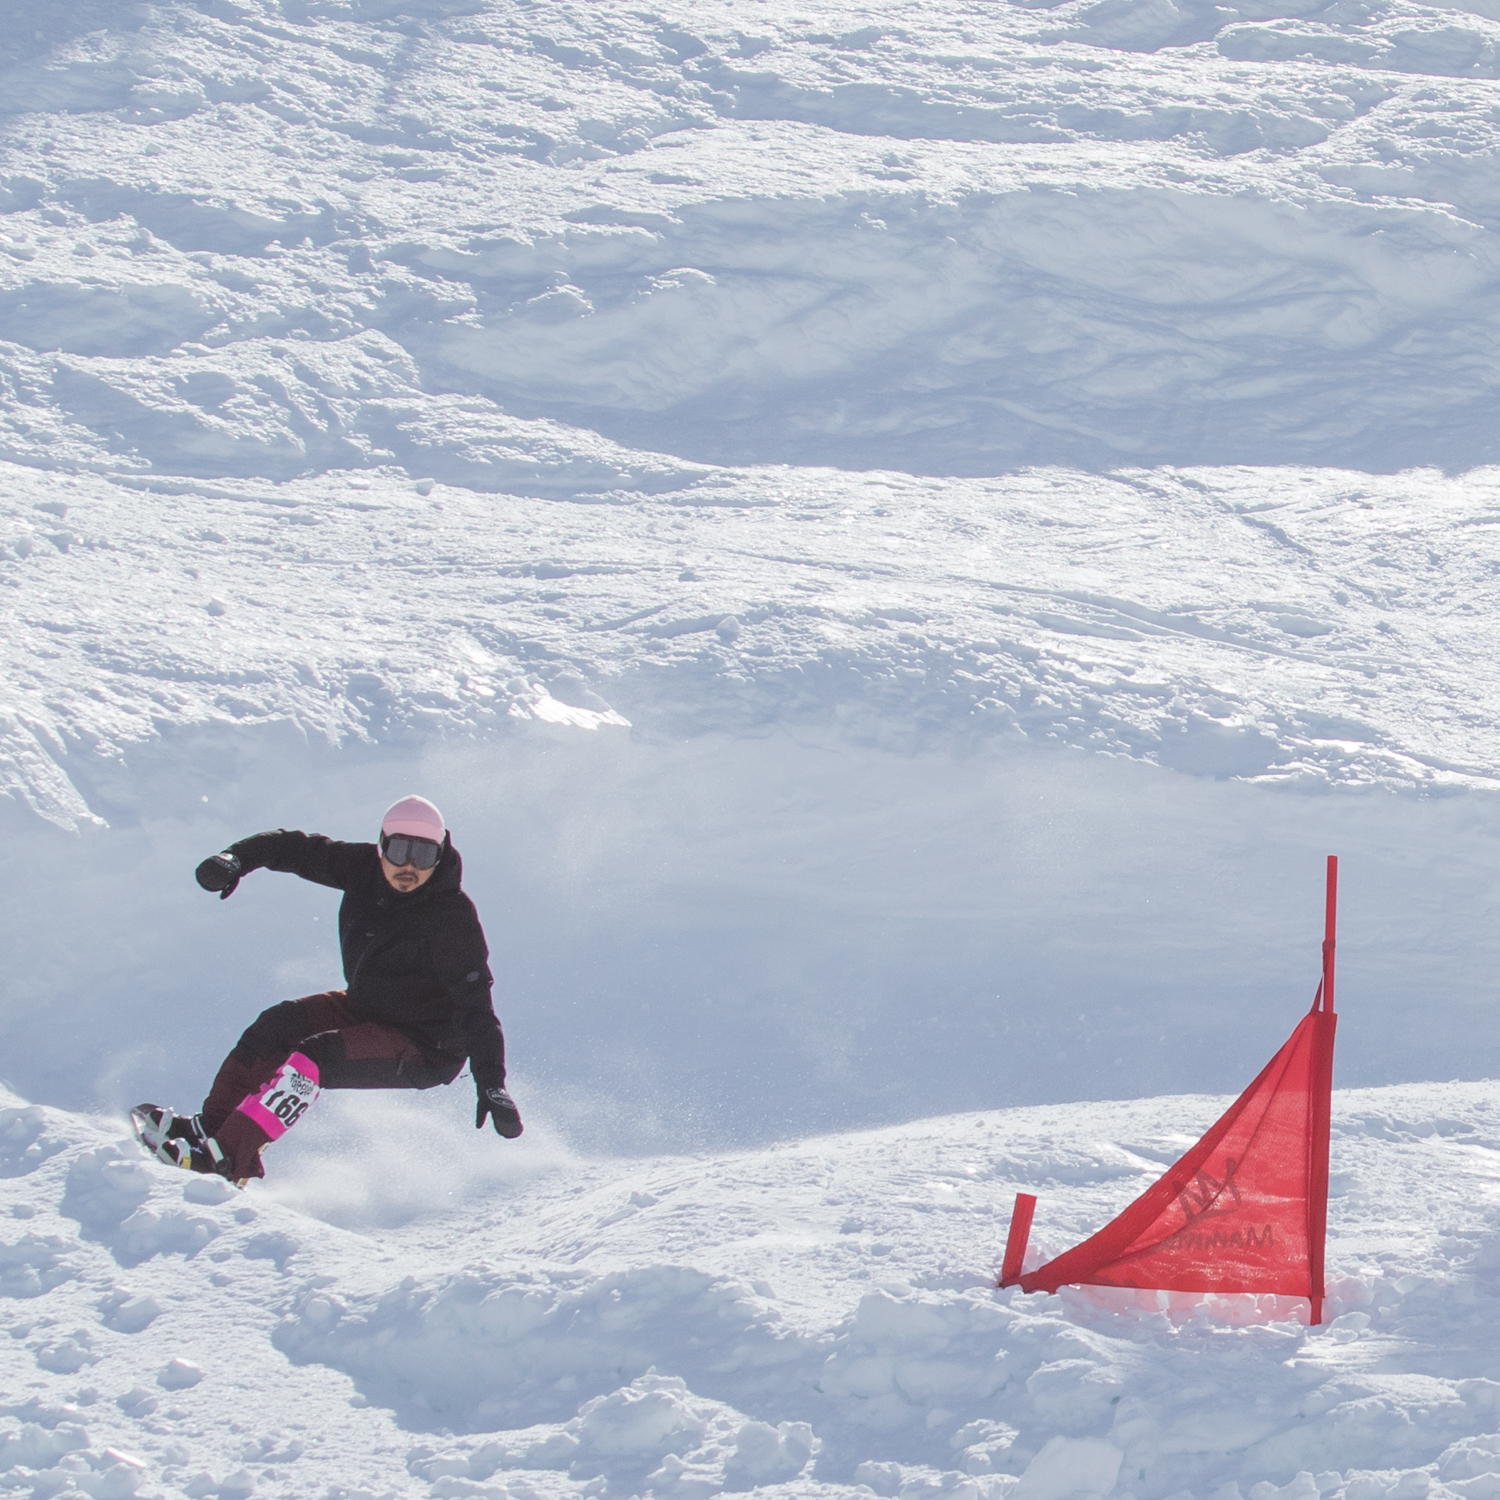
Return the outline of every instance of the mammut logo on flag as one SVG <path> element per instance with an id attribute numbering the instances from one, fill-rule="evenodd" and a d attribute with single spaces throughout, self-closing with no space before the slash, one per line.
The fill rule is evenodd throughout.
<path id="1" fill-rule="evenodd" d="M 1035 1270 L 1024 1274 L 1022 1268 L 1035 1198 L 1019 1193 L 999 1284 L 1051 1292 L 1068 1283 L 1182 1291 L 1276 1293 L 1310 1298 L 1313 1323 L 1321 1321 L 1332 1063 L 1336 1016 L 1333 1010 L 1333 971 L 1337 860 L 1329 857 L 1322 981 L 1311 1008 L 1282 1048 L 1222 1117 L 1155 1183 L 1094 1236 Z"/>
<path id="2" fill-rule="evenodd" d="M 1234 1179 L 1238 1164 L 1234 1158 L 1226 1158 L 1225 1175 L 1222 1181 L 1216 1181 L 1204 1171 L 1197 1173 L 1194 1184 L 1179 1192 L 1179 1202 L 1184 1214 L 1185 1227 L 1190 1227 L 1201 1219 L 1217 1214 L 1231 1213 L 1240 1206 L 1240 1195 Z M 1220 1206 L 1220 1199 L 1225 1192 L 1232 1194 L 1232 1201 L 1226 1206 Z"/>
<path id="3" fill-rule="evenodd" d="M 1191 1252 L 1206 1253 L 1232 1249 L 1268 1249 L 1274 1246 L 1273 1225 L 1268 1224 L 1258 1233 L 1254 1227 L 1226 1232 L 1218 1228 L 1208 1234 L 1185 1227 L 1163 1245 L 1164 1250 L 1184 1249 Z"/>

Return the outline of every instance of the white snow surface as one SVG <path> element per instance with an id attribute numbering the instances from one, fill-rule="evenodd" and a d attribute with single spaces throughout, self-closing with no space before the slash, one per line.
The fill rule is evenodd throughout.
<path id="1" fill-rule="evenodd" d="M 520 719 L 694 733 L 829 719 L 881 743 L 1048 739 L 1212 775 L 1413 786 L 1494 784 L 1495 400 L 1500 387 L 1500 24 L 1485 4 L 1072 0 L 1059 4 L 534 4 L 510 0 L 225 0 L 127 7 L 78 0 L 41 9 L 6 0 L 0 69 L 0 556 L 7 597 L 0 791 L 65 828 L 102 813 L 90 772 L 179 726 L 284 723 L 327 741 L 497 732 Z"/>
<path id="2" fill-rule="evenodd" d="M 1500 832 L 1500 4 L 1395 0 L 806 0 L 194 0 L 0 0 L 0 830 L 8 858 L 0 1053 L 0 1494 L 191 1497 L 780 1500 L 1500 1500 L 1500 1128 L 1496 850 Z M 191 884 L 192 865 L 236 837 L 277 824 L 363 839 L 386 802 L 420 789 L 445 808 L 488 934 L 525 1136 L 473 1132 L 468 1083 L 418 1096 L 326 1094 L 245 1193 L 150 1162 L 127 1138 L 122 1110 L 146 1096 L 194 1108 L 223 1052 L 262 1005 L 338 983 L 331 897 L 261 873 L 224 905 Z M 1316 981 L 1323 854 L 1344 856 L 1327 1326 L 1290 1299 L 998 1292 L 992 1281 L 1015 1191 L 1039 1193 L 1034 1261 L 1098 1228 L 1186 1146 L 1290 1032 Z"/>
<path id="3" fill-rule="evenodd" d="M 774 1497 L 1024 1500 L 1075 1495 L 1279 1500 L 1490 1497 L 1500 1485 L 1500 1383 L 1494 1378 L 1500 1256 L 1500 1093 L 1493 1084 L 1443 1084 L 1342 1092 L 1335 1107 L 1327 1323 L 1307 1329 L 1305 1301 L 1068 1289 L 1056 1297 L 996 1291 L 992 1276 L 1014 1189 L 1041 1194 L 1031 1263 L 1089 1232 L 1143 1188 L 1226 1101 L 1199 1096 L 984 1112 L 731 1154 L 582 1161 L 544 1132 L 523 1137 L 485 1188 L 462 1168 L 479 1158 L 459 1127 L 426 1120 L 426 1155 L 344 1163 L 364 1183 L 362 1228 L 336 1228 L 297 1211 L 298 1184 L 237 1190 L 147 1161 L 115 1122 L 7 1101 L 0 1117 L 4 1371 L 0 1490 L 34 1494 L 545 1497 L 649 1495 L 689 1500 L 752 1490 Z M 432 1192 L 451 1182 L 452 1205 L 395 1228 L 370 1220 L 414 1178 Z"/>

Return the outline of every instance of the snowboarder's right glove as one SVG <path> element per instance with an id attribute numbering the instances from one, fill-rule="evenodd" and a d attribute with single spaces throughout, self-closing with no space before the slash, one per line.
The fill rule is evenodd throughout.
<path id="1" fill-rule="evenodd" d="M 221 899 L 228 899 L 243 876 L 263 867 L 274 854 L 284 834 L 279 830 L 255 835 L 238 841 L 220 853 L 202 862 L 195 872 L 198 883 L 206 890 L 219 892 Z"/>
<path id="2" fill-rule="evenodd" d="M 503 1087 L 480 1088 L 478 1090 L 478 1099 L 476 1115 L 476 1128 L 482 1128 L 487 1115 L 491 1118 L 494 1128 L 502 1137 L 513 1139 L 523 1134 L 523 1127 L 519 1112 L 512 1098 Z"/>
<path id="3" fill-rule="evenodd" d="M 199 864 L 195 872 L 198 884 L 205 890 L 219 892 L 221 900 L 226 899 L 234 892 L 244 871 L 241 861 L 234 853 L 227 851 L 210 857 Z"/>

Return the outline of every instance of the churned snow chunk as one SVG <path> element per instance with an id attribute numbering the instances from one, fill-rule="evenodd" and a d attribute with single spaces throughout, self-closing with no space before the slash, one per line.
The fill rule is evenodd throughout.
<path id="1" fill-rule="evenodd" d="M 49 1467 L 66 1454 L 88 1448 L 87 1429 L 74 1423 L 60 1422 L 49 1431 L 39 1424 L 27 1422 L 18 1431 L 0 1437 L 0 1473 L 18 1467 L 37 1469 Z"/>
<path id="2" fill-rule="evenodd" d="M 804 1422 L 784 1422 L 775 1427 L 761 1421 L 750 1421 L 740 1428 L 735 1440 L 735 1448 L 725 1465 L 727 1487 L 747 1489 L 757 1485 L 781 1483 L 797 1477 L 811 1458 L 817 1445 L 811 1426 Z"/>
<path id="3" fill-rule="evenodd" d="M 1015 1500 L 1062 1500 L 1066 1496 L 1082 1494 L 1103 1496 L 1113 1488 L 1123 1459 L 1122 1451 L 1112 1443 L 1102 1439 L 1053 1436 L 1028 1466 L 1014 1492 Z"/>
<path id="4" fill-rule="evenodd" d="M 67 1242 L 60 1237 L 26 1234 L 13 1244 L 0 1246 L 0 1294 L 18 1298 L 36 1297 L 76 1275 L 76 1269 L 65 1254 Z"/>
<path id="5" fill-rule="evenodd" d="M 1493 1483 L 1487 1487 L 1483 1500 L 1494 1500 L 1495 1495 L 1500 1495 L 1500 1434 L 1486 1434 L 1467 1437 L 1455 1443 L 1443 1452 L 1438 1461 L 1438 1477 L 1445 1484 L 1487 1476 L 1496 1476 Z M 1464 1494 L 1475 1495 L 1474 1487 L 1466 1487 Z"/>
<path id="6" fill-rule="evenodd" d="M 92 1349 L 92 1336 L 86 1329 L 78 1329 L 71 1335 L 59 1337 L 49 1341 L 36 1351 L 36 1362 L 41 1368 L 55 1373 L 74 1374 L 85 1366 L 97 1363 L 101 1356 Z"/>
<path id="7" fill-rule="evenodd" d="M 169 1390 L 182 1390 L 196 1385 L 204 1378 L 204 1371 L 197 1365 L 180 1357 L 174 1357 L 160 1372 L 157 1377 L 158 1384 Z"/>
<path id="8" fill-rule="evenodd" d="M 61 1210 L 95 1233 L 116 1227 L 150 1195 L 152 1181 L 150 1172 L 138 1157 L 127 1158 L 119 1146 L 108 1145 L 82 1153 L 69 1168 Z"/>
<path id="9" fill-rule="evenodd" d="M 612 1394 L 594 1399 L 581 1409 L 578 1434 L 585 1452 L 599 1459 L 644 1456 L 658 1457 L 693 1446 L 704 1430 L 704 1420 L 693 1411 L 686 1399 L 688 1389 L 681 1379 L 648 1375 Z"/>
<path id="10" fill-rule="evenodd" d="M 123 1292 L 114 1294 L 106 1300 L 103 1310 L 105 1324 L 119 1333 L 137 1333 L 149 1326 L 152 1321 L 162 1313 L 163 1309 L 152 1295 L 133 1296 Z"/>
<path id="11" fill-rule="evenodd" d="M 154 1412 L 159 1403 L 157 1396 L 145 1387 L 138 1385 L 114 1399 L 115 1403 L 126 1416 L 138 1419 Z"/>
<path id="12" fill-rule="evenodd" d="M 1357 1339 L 1361 1333 L 1369 1328 L 1371 1321 L 1370 1314 L 1356 1311 L 1343 1314 L 1333 1320 L 1328 1326 L 1329 1335 L 1337 1341 L 1345 1342 Z"/>
<path id="13" fill-rule="evenodd" d="M 236 1197 L 238 1190 L 229 1182 L 218 1176 L 193 1176 L 184 1186 L 183 1198 L 190 1203 L 212 1206 L 226 1202 Z"/>
<path id="14" fill-rule="evenodd" d="M 862 1484 L 873 1490 L 876 1495 L 889 1498 L 896 1496 L 902 1485 L 902 1473 L 900 1464 L 888 1461 L 882 1462 L 867 1460 L 857 1466 L 854 1476 L 856 1484 Z"/>
<path id="15" fill-rule="evenodd" d="M 118 1460 L 102 1471 L 83 1480 L 85 1492 L 96 1500 L 129 1500 L 146 1480 L 145 1466 L 142 1460 L 120 1454 L 109 1448 L 104 1455 Z"/>
<path id="16" fill-rule="evenodd" d="M 1278 1487 L 1267 1481 L 1259 1482 L 1250 1489 L 1250 1500 L 1319 1500 L 1319 1488 L 1313 1475 L 1307 1471 L 1299 1471 L 1287 1485 Z M 1412 1496 L 1409 1500 L 1419 1500 L 1419 1496 Z M 1420 1493 L 1426 1494 L 1425 1486 Z"/>
<path id="17" fill-rule="evenodd" d="M 0 1173 L 6 1176 L 17 1176 L 31 1171 L 60 1147 L 60 1143 L 45 1143 L 42 1138 L 46 1122 L 45 1111 L 36 1105 L 26 1107 L 0 1110 Z M 17 1217 L 27 1216 L 13 1209 Z"/>
<path id="18" fill-rule="evenodd" d="M 179 1253 L 190 1255 L 210 1242 L 219 1232 L 218 1226 L 203 1217 L 190 1215 L 179 1209 L 159 1212 L 144 1206 L 126 1219 L 120 1228 L 116 1243 L 118 1256 L 127 1263 L 142 1261 L 158 1254 Z"/>

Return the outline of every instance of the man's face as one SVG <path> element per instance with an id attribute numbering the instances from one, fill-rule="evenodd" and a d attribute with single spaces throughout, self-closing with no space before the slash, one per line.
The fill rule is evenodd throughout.
<path id="1" fill-rule="evenodd" d="M 395 866 L 382 853 L 380 857 L 382 871 L 388 883 L 396 890 L 402 893 L 409 893 L 421 887 L 433 875 L 435 867 L 420 871 L 413 865 Z"/>

